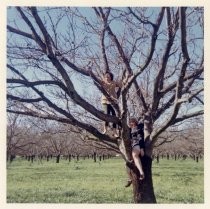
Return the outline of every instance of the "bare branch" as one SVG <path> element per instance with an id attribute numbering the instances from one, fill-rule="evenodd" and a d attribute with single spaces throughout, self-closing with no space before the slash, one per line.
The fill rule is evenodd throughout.
<path id="1" fill-rule="evenodd" d="M 181 45 L 184 58 L 188 61 L 190 60 L 187 48 L 186 33 L 186 9 L 188 8 L 184 7 L 180 7 L 179 10 L 180 15 L 180 19 L 181 35 Z"/>
<path id="2" fill-rule="evenodd" d="M 8 94 L 7 95 L 7 99 L 12 100 L 13 100 L 26 103 L 31 103 L 38 102 L 42 101 L 42 98 L 30 99 L 21 98 L 19 97 Z"/>
<path id="3" fill-rule="evenodd" d="M 68 86 L 68 87 L 64 89 L 68 91 L 66 92 L 75 103 L 80 105 L 81 106 L 85 109 L 86 109 L 94 115 L 99 118 L 105 121 L 116 122 L 116 124 L 119 120 L 117 117 L 104 114 L 104 113 L 98 110 L 92 105 L 87 102 L 79 96 L 79 95 L 76 91 L 73 86 L 73 84 L 70 80 L 66 72 L 63 68 L 58 61 L 51 58 L 54 63 L 59 65 L 58 68 L 64 75 L 63 76 L 66 81 Z M 48 105 L 62 114 L 66 115 L 68 118 L 68 113 L 65 111 L 59 108 L 55 105 L 48 99 L 45 97 L 43 93 L 38 90 L 33 86 L 29 86 L 42 98 L 43 98 L 43 102 L 44 100 Z M 7 65 L 8 67 L 21 77 L 25 81 L 27 85 L 32 84 L 37 84 L 35 83 L 31 83 L 21 74 L 16 69 L 9 65 Z M 65 86 L 60 84 L 60 86 L 64 87 Z"/>
<path id="4" fill-rule="evenodd" d="M 113 139 L 111 138 L 107 135 L 102 134 L 95 128 L 89 124 L 83 123 L 75 119 L 73 116 L 69 115 L 69 117 L 67 118 L 60 117 L 53 115 L 45 115 L 37 112 L 31 111 L 19 111 L 7 109 L 8 112 L 18 114 L 30 116 L 38 118 L 41 118 L 49 120 L 57 121 L 62 123 L 69 124 L 80 127 L 81 128 L 87 131 L 98 138 L 98 139 L 113 143 L 116 143 L 116 139 Z"/>
<path id="5" fill-rule="evenodd" d="M 181 117 L 177 117 L 172 124 L 172 125 L 183 121 L 187 119 L 192 118 L 197 116 L 202 115 L 204 114 L 204 110 L 202 110 L 189 114 L 184 115 Z"/>
<path id="6" fill-rule="evenodd" d="M 155 111 L 158 107 L 161 98 L 161 94 L 159 94 L 159 91 L 161 91 L 163 87 L 164 76 L 165 74 L 166 68 L 170 54 L 171 48 L 173 44 L 176 32 L 178 28 L 175 23 L 174 29 L 173 31 L 172 24 L 170 11 L 170 7 L 165 10 L 167 11 L 168 35 L 168 41 L 162 60 L 161 67 L 155 80 L 154 85 L 153 95 L 152 108 L 152 112 L 156 112 Z M 178 19 L 176 19 L 176 22 L 178 22 Z"/>
<path id="7" fill-rule="evenodd" d="M 38 44 L 42 49 L 44 51 L 46 51 L 46 47 L 45 45 L 37 33 L 35 29 L 32 24 L 23 12 L 21 8 L 20 7 L 16 7 L 18 11 L 21 15 L 24 20 L 30 28 L 33 34 L 35 39 Z"/>
<path id="8" fill-rule="evenodd" d="M 8 30 L 13 33 L 17 34 L 21 36 L 23 36 L 30 39 L 35 40 L 33 36 L 30 34 L 20 30 L 14 28 L 8 25 L 7 26 L 7 30 Z"/>

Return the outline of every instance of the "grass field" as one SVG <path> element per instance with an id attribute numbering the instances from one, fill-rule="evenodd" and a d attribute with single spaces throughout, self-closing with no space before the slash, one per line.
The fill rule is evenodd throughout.
<path id="1" fill-rule="evenodd" d="M 127 178 L 122 159 L 114 158 L 95 163 L 90 159 L 69 162 L 63 159 L 59 163 L 55 163 L 55 160 L 38 162 L 36 160 L 33 164 L 27 161 L 19 159 L 14 160 L 11 164 L 7 164 L 7 202 L 10 203 L 133 203 L 132 187 L 126 188 L 124 186 Z M 156 197 L 158 203 L 204 203 L 204 169 L 203 160 L 198 163 L 190 159 L 178 161 L 162 159 L 159 164 L 153 161 L 153 180 Z"/>

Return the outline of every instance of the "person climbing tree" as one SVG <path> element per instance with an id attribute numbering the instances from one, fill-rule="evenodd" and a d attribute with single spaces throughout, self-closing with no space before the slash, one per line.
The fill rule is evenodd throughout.
<path id="1" fill-rule="evenodd" d="M 142 166 L 140 157 L 143 157 L 144 155 L 144 147 L 145 149 L 144 140 L 144 127 L 143 123 L 138 123 L 137 119 L 135 118 L 130 118 L 129 122 L 130 130 L 130 137 L 132 149 L 132 155 L 135 166 L 138 168 L 140 176 L 139 175 L 139 180 L 143 180 L 145 177 L 144 172 Z M 129 178 L 126 185 L 124 186 L 126 187 L 130 186 L 132 182 L 132 179 L 131 181 L 129 170 L 127 170 L 129 177 Z"/>
<path id="2" fill-rule="evenodd" d="M 122 87 L 122 83 L 114 81 L 113 78 L 113 74 L 110 72 L 106 72 L 103 79 L 102 84 L 104 88 L 109 94 L 112 99 L 117 103 L 117 88 L 121 88 Z M 116 115 L 115 111 L 108 98 L 103 95 L 102 96 L 101 101 L 103 108 L 104 112 L 107 114 L 112 115 Z M 112 125 L 114 136 L 117 137 L 119 136 L 119 134 L 117 130 L 117 126 L 114 122 Z M 108 129 L 109 123 L 107 122 L 104 123 L 104 128 L 103 133 L 104 135 L 107 131 L 107 127 Z"/>
<path id="3" fill-rule="evenodd" d="M 108 114 L 109 115 L 116 115 L 116 113 L 110 101 L 110 99 L 114 101 L 116 103 L 118 103 L 118 99 L 117 92 L 121 87 L 122 89 L 123 82 L 118 82 L 114 80 L 114 77 L 112 73 L 108 71 L 106 71 L 101 82 L 101 83 L 103 87 L 109 95 L 110 96 L 109 98 L 102 94 L 101 101 L 104 113 Z M 117 129 L 121 126 L 120 124 L 112 123 L 113 134 L 115 138 L 119 137 L 119 129 Z M 106 134 L 109 124 L 109 122 L 105 121 L 104 123 L 103 132 L 101 133 Z M 89 65 L 88 70 L 90 74 L 92 71 L 91 67 Z"/>

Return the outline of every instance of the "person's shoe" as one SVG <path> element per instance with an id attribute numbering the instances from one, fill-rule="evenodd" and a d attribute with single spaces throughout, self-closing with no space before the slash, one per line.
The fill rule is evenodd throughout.
<path id="1" fill-rule="evenodd" d="M 139 180 L 143 180 L 145 178 L 144 174 L 140 174 Z"/>
<path id="2" fill-rule="evenodd" d="M 128 180 L 125 186 L 125 187 L 129 187 L 132 183 L 132 180 Z"/>
<path id="3" fill-rule="evenodd" d="M 115 138 L 119 138 L 119 130 L 118 132 L 115 128 L 114 131 L 113 135 Z"/>
<path id="4" fill-rule="evenodd" d="M 105 130 L 101 133 L 103 134 L 106 134 L 107 130 Z"/>
<path id="5" fill-rule="evenodd" d="M 115 138 L 119 138 L 119 134 L 115 133 L 114 136 Z"/>

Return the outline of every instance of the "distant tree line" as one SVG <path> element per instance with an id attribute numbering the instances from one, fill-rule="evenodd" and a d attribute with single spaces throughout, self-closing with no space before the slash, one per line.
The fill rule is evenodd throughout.
<path id="1" fill-rule="evenodd" d="M 100 143 L 98 139 L 92 140 L 94 139 L 89 140 L 86 133 L 77 128 L 78 127 L 60 125 L 42 120 L 32 121 L 28 118 L 17 115 L 8 115 L 7 136 L 7 161 L 12 162 L 16 156 L 20 156 L 31 162 L 38 159 L 41 163 L 42 160 L 50 161 L 54 158 L 56 163 L 60 163 L 60 159 L 64 159 L 69 161 L 74 160 L 89 159 L 93 159 L 94 162 L 104 160 L 116 156 L 120 156 L 120 153 L 116 149 L 110 150 L 105 145 Z M 174 129 L 163 133 L 160 137 L 160 142 L 154 149 L 152 157 L 158 163 L 162 158 L 170 159 L 174 159 L 174 160 L 191 158 L 197 161 L 202 158 L 204 153 L 203 134 L 203 127 L 202 120 L 199 119 L 195 122 L 189 121 L 190 126 L 188 126 L 182 130 Z"/>

